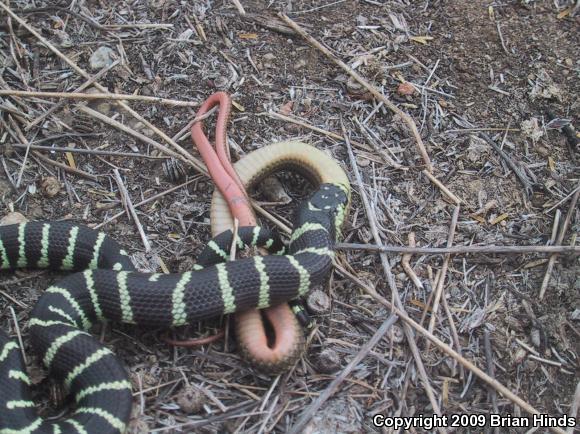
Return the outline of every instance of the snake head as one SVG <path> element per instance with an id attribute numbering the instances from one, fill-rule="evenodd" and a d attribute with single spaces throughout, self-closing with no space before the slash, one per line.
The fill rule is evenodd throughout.
<path id="1" fill-rule="evenodd" d="M 333 239 L 336 240 L 340 235 L 342 226 L 344 222 L 348 209 L 350 201 L 350 188 L 337 184 L 323 183 L 319 188 L 299 210 L 298 221 L 301 222 L 307 221 L 319 223 L 328 229 Z"/>

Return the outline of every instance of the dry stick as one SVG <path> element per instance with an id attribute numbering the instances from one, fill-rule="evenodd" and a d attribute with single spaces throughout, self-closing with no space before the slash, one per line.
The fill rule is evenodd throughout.
<path id="1" fill-rule="evenodd" d="M 170 29 L 174 28 L 174 24 L 154 23 L 131 23 L 127 24 L 118 24 L 102 25 L 101 27 L 104 29 L 121 29 L 126 28 L 131 29 L 135 28 L 136 29 Z"/>
<path id="2" fill-rule="evenodd" d="M 459 354 L 446 344 L 408 316 L 406 312 L 396 307 L 390 302 L 376 292 L 375 289 L 369 286 L 340 266 L 335 265 L 339 272 L 359 285 L 369 296 L 389 309 L 401 319 L 405 323 L 421 334 L 443 352 L 455 360 L 478 377 L 489 386 L 519 407 L 530 414 L 540 414 L 540 412 L 518 396 L 509 389 L 494 378 L 492 378 L 470 361 Z M 567 434 L 559 428 L 550 428 L 551 431 L 558 434 Z"/>
<path id="3" fill-rule="evenodd" d="M 65 147 L 53 147 L 38 145 L 10 144 L 11 147 L 19 149 L 23 149 L 30 148 L 31 150 L 35 150 L 43 152 L 51 152 L 72 153 L 96 155 L 118 157 L 140 158 L 157 160 L 170 158 L 165 156 L 152 156 L 143 154 L 126 152 L 120 152 L 101 150 L 77 148 Z"/>
<path id="4" fill-rule="evenodd" d="M 529 178 L 527 174 L 512 160 L 506 152 L 491 139 L 487 134 L 481 132 L 477 135 L 488 143 L 505 162 L 512 170 L 524 187 L 526 194 L 531 194 L 533 183 Z"/>
<path id="5" fill-rule="evenodd" d="M 232 2 L 238 10 L 238 11 L 242 16 L 246 15 L 246 12 L 243 6 L 240 2 L 239 0 L 231 0 Z"/>
<path id="6" fill-rule="evenodd" d="M 298 434 L 303 432 L 305 426 L 313 416 L 320 408 L 335 392 L 339 386 L 350 374 L 353 370 L 385 335 L 398 319 L 396 315 L 391 315 L 381 326 L 364 346 L 360 350 L 344 369 L 310 405 L 300 416 L 298 420 L 288 434 Z"/>
<path id="7" fill-rule="evenodd" d="M 173 147 L 181 154 L 180 159 L 190 164 L 196 169 L 205 174 L 204 166 L 199 160 L 195 158 L 186 150 L 180 146 L 162 131 L 148 121 L 132 109 L 129 105 L 122 101 L 116 103 L 132 116 L 157 134 Z M 6 5 L 0 2 L 0 7 L 25 28 L 50 50 L 64 61 L 74 70 L 86 79 L 91 79 L 91 75 L 80 67 L 41 35 L 31 26 L 25 21 L 17 15 Z M 108 89 L 95 81 L 94 86 L 104 93 L 108 93 Z"/>
<path id="8" fill-rule="evenodd" d="M 436 178 L 433 174 L 426 170 L 423 170 L 422 173 L 426 175 L 430 181 L 434 184 L 446 195 L 457 205 L 464 202 L 459 198 L 455 195 Z"/>
<path id="9" fill-rule="evenodd" d="M 544 211 L 544 214 L 548 214 L 549 213 L 555 208 L 556 208 L 562 204 L 566 201 L 578 191 L 580 190 L 580 184 L 579 184 L 565 197 L 562 199 L 557 203 L 550 208 Z"/>
<path id="10" fill-rule="evenodd" d="M 404 270 L 418 290 L 422 291 L 424 290 L 424 286 L 414 271 L 410 264 L 410 260 L 412 255 L 409 253 L 407 253 L 402 256 L 401 263 Z M 408 237 L 409 247 L 415 247 L 416 243 L 415 240 L 415 236 L 414 232 L 409 232 Z"/>
<path id="11" fill-rule="evenodd" d="M 25 346 L 24 346 L 22 337 L 21 330 L 19 325 L 18 318 L 12 306 L 9 306 L 9 307 L 14 324 L 14 326 L 17 336 L 17 340 L 18 340 L 22 356 L 24 362 L 26 365 L 28 360 L 27 358 L 25 350 Z"/>
<path id="12" fill-rule="evenodd" d="M 47 163 L 55 166 L 63 170 L 68 172 L 85 178 L 96 182 L 98 180 L 96 176 L 84 171 L 53 160 L 43 155 L 39 152 L 33 150 L 31 153 L 37 158 Z M 16 182 L 16 187 L 18 187 L 21 180 L 21 176 L 26 165 L 26 161 L 30 148 L 29 142 L 23 134 L 18 126 L 14 120 L 11 117 L 10 120 L 15 132 L 19 139 L 26 147 L 26 152 L 17 183 Z"/>
<path id="13" fill-rule="evenodd" d="M 400 116 L 407 125 L 415 139 L 417 148 L 429 172 L 432 172 L 432 165 L 414 120 L 406 113 L 400 109 L 376 88 L 345 63 L 333 55 L 332 52 L 325 47 L 310 35 L 295 22 L 284 14 L 280 13 L 277 15 L 311 45 L 321 51 L 327 57 L 342 68 L 346 72 L 355 80 L 369 91 L 376 98 L 381 101 L 394 113 Z"/>
<path id="14" fill-rule="evenodd" d="M 386 163 L 396 169 L 405 170 L 409 170 L 401 164 L 397 162 L 394 158 L 396 158 L 386 145 L 385 146 L 392 156 L 382 149 L 375 142 L 380 140 L 373 138 L 367 129 L 366 125 L 363 125 L 356 117 L 354 120 L 358 127 L 360 131 L 370 144 L 374 151 L 379 154 Z"/>
<path id="15" fill-rule="evenodd" d="M 438 312 L 440 300 L 443 292 L 443 288 L 446 277 L 447 271 L 451 256 L 450 254 L 446 254 L 443 263 L 439 280 L 438 280 L 434 295 L 430 321 L 428 329 L 431 334 L 433 332 Z M 447 247 L 452 247 L 461 205 L 456 205 L 453 214 L 450 226 L 447 242 Z M 428 351 L 428 344 L 427 349 Z"/>
<path id="16" fill-rule="evenodd" d="M 172 140 L 177 141 L 175 142 L 182 140 L 191 135 L 190 129 L 194 124 L 211 116 L 218 110 L 217 105 L 205 113 L 200 116 L 196 117 L 189 122 L 177 133 L 172 137 Z"/>
<path id="17" fill-rule="evenodd" d="M 139 219 L 134 206 L 132 202 L 129 194 L 125 186 L 118 169 L 113 169 L 114 176 L 118 186 L 122 201 L 128 209 L 128 211 L 131 215 L 135 224 L 136 225 L 145 248 L 145 252 L 149 252 L 151 250 L 151 246 L 142 226 Z"/>
<path id="18" fill-rule="evenodd" d="M 109 117 L 101 113 L 86 106 L 81 105 L 77 105 L 77 107 L 80 111 L 124 132 L 137 138 L 142 141 L 151 145 L 162 152 L 177 159 L 183 160 L 182 156 L 156 141 Z M 205 175 L 208 175 L 202 163 L 193 157 L 192 157 L 196 162 L 196 168 Z M 186 161 L 190 163 L 192 161 Z"/>
<path id="19" fill-rule="evenodd" d="M 96 81 L 103 77 L 106 73 L 120 63 L 119 58 L 109 65 L 106 66 L 100 70 L 93 76 L 78 87 L 73 90 L 73 92 L 78 92 L 82 91 L 92 85 Z M 54 105 L 40 115 L 29 124 L 25 129 L 25 131 L 29 131 L 33 127 L 41 122 L 49 116 L 66 105 L 66 101 L 60 101 Z"/>
<path id="20" fill-rule="evenodd" d="M 12 89 L 8 89 L 6 90 L 0 90 L 0 96 L 38 97 L 43 98 L 61 98 L 70 99 L 93 100 L 123 100 L 151 102 L 166 105 L 182 107 L 195 107 L 200 106 L 198 102 L 185 101 L 179 100 L 169 99 L 158 97 L 128 94 L 105 93 L 99 94 L 68 92 L 51 92 L 29 91 L 24 91 Z"/>
<path id="21" fill-rule="evenodd" d="M 577 190 L 572 199 L 565 219 L 563 223 L 560 231 L 556 240 L 556 245 L 561 245 L 563 241 L 565 235 L 572 219 L 573 215 L 576 211 L 576 207 L 580 194 L 580 190 Z M 545 275 L 542 283 L 539 295 L 539 299 L 542 300 L 545 294 L 557 256 L 556 254 L 552 254 L 549 259 L 546 269 Z"/>
<path id="22" fill-rule="evenodd" d="M 196 178 L 187 181 L 177 186 L 171 188 L 163 192 L 161 192 L 135 204 L 134 207 L 136 208 L 151 202 L 160 198 L 175 191 L 192 183 L 198 179 Z M 105 221 L 93 227 L 95 230 L 100 228 L 122 216 L 125 214 L 125 210 L 112 216 Z"/>
<path id="23" fill-rule="evenodd" d="M 363 250 L 377 252 L 409 254 L 471 254 L 475 253 L 490 254 L 516 254 L 539 253 L 559 253 L 576 254 L 580 253 L 580 246 L 496 246 L 492 245 L 488 246 L 459 246 L 436 248 L 438 247 L 418 247 L 396 246 L 390 246 L 371 244 L 343 243 L 337 243 L 334 248 L 338 250 Z"/>
<path id="24" fill-rule="evenodd" d="M 441 302 L 445 311 L 451 332 L 451 334 L 457 353 L 462 356 L 462 348 L 457 329 L 452 313 L 447 301 L 446 297 L 442 297 Z M 461 380 L 465 380 L 465 372 L 463 366 L 459 364 L 459 375 Z"/>
<path id="25" fill-rule="evenodd" d="M 295 124 L 311 130 L 325 135 L 341 141 L 343 140 L 343 136 L 321 128 L 317 127 L 299 119 L 292 117 L 280 114 L 275 112 L 270 111 L 268 112 L 261 113 L 257 116 L 267 116 L 272 118 Z M 370 152 L 375 152 L 374 148 L 371 147 L 363 143 L 351 140 L 351 144 L 364 150 Z"/>
<path id="26" fill-rule="evenodd" d="M 9 123 L 10 123 L 16 134 L 22 142 L 26 144 L 26 149 L 22 164 L 20 169 L 18 175 L 15 185 L 16 188 L 19 188 L 26 165 L 30 151 L 29 147 L 30 143 L 23 134 L 15 121 L 12 116 L 8 116 Z"/>
<path id="27" fill-rule="evenodd" d="M 341 124 L 348 153 L 350 162 L 359 188 L 359 193 L 363 202 L 369 222 L 371 232 L 376 243 L 380 245 L 382 242 L 378 230 L 375 215 L 372 211 L 364 188 L 361 175 L 345 128 L 341 118 Z M 431 387 L 427 373 L 424 366 L 412 331 L 409 326 L 404 324 L 403 329 L 424 389 L 435 414 L 441 415 L 441 411 L 437 400 Z M 385 253 L 380 253 L 381 262 L 394 303 L 401 311 L 405 311 L 404 307 L 401 301 L 388 259 Z M 439 428 L 442 433 L 447 431 L 443 428 Z"/>
<path id="28" fill-rule="evenodd" d="M 53 160 L 45 156 L 37 151 L 32 151 L 32 154 L 37 158 L 48 164 L 52 165 L 72 174 L 88 179 L 92 181 L 97 182 L 98 180 L 97 176 L 96 176 L 84 171 L 67 165 Z"/>

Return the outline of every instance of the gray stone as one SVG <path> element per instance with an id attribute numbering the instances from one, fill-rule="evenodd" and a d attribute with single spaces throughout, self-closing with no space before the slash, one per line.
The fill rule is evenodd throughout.
<path id="1" fill-rule="evenodd" d="M 114 50 L 110 48 L 105 46 L 101 46 L 91 55 L 90 62 L 90 68 L 95 71 L 103 68 L 112 64 L 117 56 Z"/>

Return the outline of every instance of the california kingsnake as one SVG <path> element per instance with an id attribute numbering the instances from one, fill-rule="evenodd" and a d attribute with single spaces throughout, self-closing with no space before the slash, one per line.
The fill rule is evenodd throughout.
<path id="1" fill-rule="evenodd" d="M 68 276 L 46 290 L 33 310 L 29 324 L 32 344 L 52 374 L 63 381 L 66 389 L 75 399 L 76 407 L 68 419 L 56 422 L 39 419 L 28 388 L 30 381 L 25 372 L 18 345 L 0 331 L 0 434 L 17 433 L 110 433 L 124 431 L 129 417 L 132 401 L 130 386 L 125 369 L 114 355 L 86 332 L 95 320 L 109 319 L 113 321 L 167 327 L 178 326 L 208 318 L 256 307 L 265 307 L 293 299 L 308 292 L 310 288 L 324 281 L 331 267 L 333 254 L 332 248 L 346 214 L 350 197 L 348 182 L 321 183 L 314 194 L 298 208 L 287 255 L 259 256 L 201 267 L 195 271 L 178 274 L 149 274 L 135 272 L 127 254 L 109 237 L 86 227 L 64 222 L 48 223 L 36 222 L 0 227 L 0 269 L 29 268 L 49 268 L 57 270 L 85 270 Z M 201 256 L 207 265 L 222 260 L 225 246 L 214 239 Z M 266 236 L 257 229 L 249 228 L 239 231 L 245 243 L 260 242 L 267 244 Z"/>

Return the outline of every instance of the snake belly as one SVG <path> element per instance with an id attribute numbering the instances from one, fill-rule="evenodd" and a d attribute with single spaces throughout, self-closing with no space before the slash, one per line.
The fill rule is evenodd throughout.
<path id="1" fill-rule="evenodd" d="M 239 344 L 239 352 L 248 363 L 262 371 L 277 374 L 284 372 L 294 365 L 304 352 L 305 342 L 303 329 L 297 319 L 284 304 L 259 312 L 250 309 L 234 316 L 236 338 Z M 293 140 L 280 142 L 258 149 L 244 156 L 234 164 L 235 172 L 240 183 L 248 190 L 254 188 L 269 174 L 282 170 L 289 170 L 300 174 L 310 181 L 315 189 L 322 184 L 344 185 L 348 189 L 348 178 L 338 163 L 325 152 L 305 143 Z M 211 205 L 211 229 L 214 236 L 235 227 L 230 209 L 231 203 L 219 189 L 214 189 Z M 343 223 L 340 219 L 336 221 L 337 233 Z M 267 330 L 262 318 L 266 319 L 269 329 Z M 346 215 L 346 210 L 341 214 Z"/>
<path id="2" fill-rule="evenodd" d="M 80 271 L 69 275 L 45 291 L 34 308 L 28 324 L 31 344 L 53 376 L 62 382 L 75 404 L 67 419 L 57 421 L 39 418 L 29 390 L 30 379 L 26 373 L 18 344 L 0 330 L 0 434 L 55 433 L 123 433 L 126 429 L 132 405 L 131 387 L 126 371 L 116 356 L 87 332 L 95 321 L 108 320 L 149 326 L 172 327 L 252 308 L 276 305 L 303 295 L 326 279 L 332 265 L 333 247 L 348 206 L 350 195 L 349 184 L 323 183 L 297 210 L 287 255 L 258 256 L 225 263 L 216 263 L 215 254 L 224 250 L 225 246 L 207 244 L 210 266 L 198 265 L 195 271 L 176 274 L 138 273 L 134 268 L 126 252 L 113 240 L 104 234 L 83 226 L 65 222 L 32 222 L 0 227 L 0 269 L 33 268 Z M 242 230 L 251 240 L 263 238 L 254 228 Z"/>

